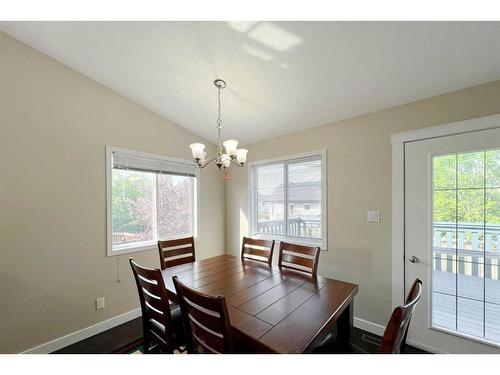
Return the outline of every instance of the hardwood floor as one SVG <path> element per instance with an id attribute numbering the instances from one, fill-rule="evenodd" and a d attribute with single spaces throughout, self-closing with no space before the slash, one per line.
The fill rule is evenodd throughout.
<path id="1" fill-rule="evenodd" d="M 139 317 L 103 332 L 56 351 L 54 354 L 99 354 L 122 353 L 129 353 L 135 348 L 142 344 L 143 337 L 142 328 L 142 319 Z"/>
<path id="2" fill-rule="evenodd" d="M 54 352 L 54 354 L 99 354 L 122 353 L 130 353 L 137 347 L 142 344 L 142 323 L 141 318 L 137 318 L 123 324 Z M 380 341 L 380 337 L 372 334 L 360 329 L 352 328 L 351 341 L 369 353 L 376 353 L 378 349 L 378 345 Z M 429 354 L 421 350 L 407 346 L 403 352 L 405 354 Z"/>

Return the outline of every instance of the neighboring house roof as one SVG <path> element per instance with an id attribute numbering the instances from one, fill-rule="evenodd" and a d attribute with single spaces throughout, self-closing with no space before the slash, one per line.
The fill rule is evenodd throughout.
<path id="1" fill-rule="evenodd" d="M 288 192 L 288 202 L 312 202 L 321 200 L 321 182 L 303 182 L 305 183 L 290 184 Z M 270 202 L 283 201 L 284 194 L 283 189 L 284 191 L 283 184 L 281 184 L 269 194 L 265 194 L 260 192 L 258 194 L 258 201 Z"/>

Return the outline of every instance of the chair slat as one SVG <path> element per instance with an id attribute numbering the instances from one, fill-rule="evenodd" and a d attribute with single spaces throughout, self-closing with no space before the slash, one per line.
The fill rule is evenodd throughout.
<path id="1" fill-rule="evenodd" d="M 192 244 L 192 241 L 193 237 L 184 237 L 186 238 L 182 238 L 170 240 L 158 241 L 161 244 L 162 248 L 167 248 L 181 245 L 188 244 Z"/>
<path id="2" fill-rule="evenodd" d="M 269 250 L 264 250 L 252 248 L 248 246 L 246 246 L 245 249 L 245 254 L 250 255 L 252 255 L 266 258 L 266 261 L 269 255 Z"/>
<path id="3" fill-rule="evenodd" d="M 164 261 L 165 269 L 168 268 L 183 264 L 191 262 L 194 262 L 194 257 L 190 256 L 192 257 L 185 257 L 169 260 Z"/>
<path id="4" fill-rule="evenodd" d="M 199 306 L 206 309 L 219 314 L 220 302 L 215 299 L 209 299 L 204 297 L 210 297 L 212 296 L 205 295 L 193 289 L 189 288 L 189 289 L 184 290 L 184 296 L 188 301 L 198 305 Z"/>
<path id="5" fill-rule="evenodd" d="M 164 303 L 161 299 L 159 300 L 144 292 L 143 297 L 145 301 L 146 302 L 154 308 L 160 311 L 164 312 L 165 307 L 166 307 Z"/>
<path id="6" fill-rule="evenodd" d="M 292 252 L 296 253 L 309 255 L 314 257 L 315 256 L 317 251 L 317 247 L 314 247 L 301 245 L 283 242 L 283 249 L 286 251 Z"/>
<path id="7" fill-rule="evenodd" d="M 246 258 L 248 259 L 259 260 L 270 264 L 272 263 L 272 259 L 274 247 L 274 240 L 255 239 L 243 237 L 243 241 L 242 245 L 241 256 L 242 259 Z M 256 259 L 247 255 L 254 255 L 262 257 L 264 259 Z M 261 249 L 257 249 L 252 246 L 257 246 Z"/>
<path id="8" fill-rule="evenodd" d="M 163 251 L 165 256 L 170 257 L 188 254 L 190 255 L 193 254 L 193 249 L 190 245 L 189 247 L 174 249 L 175 250 L 163 249 Z"/>
<path id="9" fill-rule="evenodd" d="M 220 353 L 225 352 L 223 336 L 220 337 L 211 332 L 206 330 L 201 327 L 196 323 L 190 320 L 190 326 L 192 335 L 196 337 L 199 341 L 203 343 L 210 348 L 211 348 Z"/>
<path id="10" fill-rule="evenodd" d="M 220 317 L 217 317 L 213 315 L 208 314 L 197 308 L 190 306 L 188 308 L 188 314 L 198 321 L 203 323 L 206 327 L 216 332 L 222 333 L 223 328 Z"/>
<path id="11" fill-rule="evenodd" d="M 165 317 L 166 314 L 160 311 L 156 311 L 153 305 L 153 309 L 148 303 L 145 303 L 146 306 L 147 316 L 155 320 L 165 326 L 170 325 L 166 323 L 167 319 Z"/>
<path id="12" fill-rule="evenodd" d="M 319 261 L 320 248 L 316 247 L 294 244 L 288 243 L 281 241 L 280 246 L 278 265 L 281 267 L 289 268 L 305 272 L 308 272 L 315 276 L 317 275 L 317 269 Z M 300 267 L 305 267 L 308 269 L 303 269 Z M 304 257 L 305 254 L 308 257 Z"/>
<path id="13" fill-rule="evenodd" d="M 161 290 L 160 286 L 149 283 L 139 278 L 139 280 L 138 282 L 141 287 L 145 289 L 152 294 L 157 295 L 157 296 L 161 295 Z"/>
<path id="14" fill-rule="evenodd" d="M 179 265 L 187 263 L 191 263 L 195 261 L 195 252 L 194 237 L 186 237 L 188 238 L 174 239 L 175 240 L 158 241 L 158 247 L 160 259 L 160 265 L 162 270 Z M 184 255 L 185 254 L 191 254 L 193 255 L 180 258 L 169 260 L 169 258 L 180 255 Z M 186 247 L 178 248 L 169 250 L 169 248 L 181 246 L 186 244 Z"/>
<path id="15" fill-rule="evenodd" d="M 283 254 L 281 259 L 282 263 L 284 262 L 291 263 L 297 265 L 298 265 L 312 269 L 312 268 L 314 264 L 314 259 L 309 259 L 289 254 Z"/>

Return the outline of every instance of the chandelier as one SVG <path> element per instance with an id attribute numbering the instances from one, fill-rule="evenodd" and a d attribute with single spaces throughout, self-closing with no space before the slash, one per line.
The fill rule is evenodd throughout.
<path id="1" fill-rule="evenodd" d="M 240 148 L 239 150 L 237 147 L 239 142 L 233 139 L 227 140 L 221 143 L 221 130 L 222 126 L 221 111 L 221 90 L 226 87 L 226 83 L 223 79 L 218 79 L 213 82 L 218 91 L 218 115 L 217 120 L 218 142 L 218 147 L 215 156 L 206 159 L 205 145 L 201 143 L 194 143 L 189 146 L 191 149 L 194 161 L 201 169 L 213 162 L 220 170 L 229 168 L 231 164 L 241 167 L 246 163 L 246 157 L 248 150 Z M 223 147 L 224 145 L 225 153 L 223 151 Z"/>

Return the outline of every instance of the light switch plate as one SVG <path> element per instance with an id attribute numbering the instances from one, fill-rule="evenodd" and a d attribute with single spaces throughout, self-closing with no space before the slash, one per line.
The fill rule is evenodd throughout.
<path id="1" fill-rule="evenodd" d="M 381 214 L 380 211 L 368 211 L 367 214 L 367 222 L 372 223 L 376 223 L 380 222 L 381 218 Z"/>

